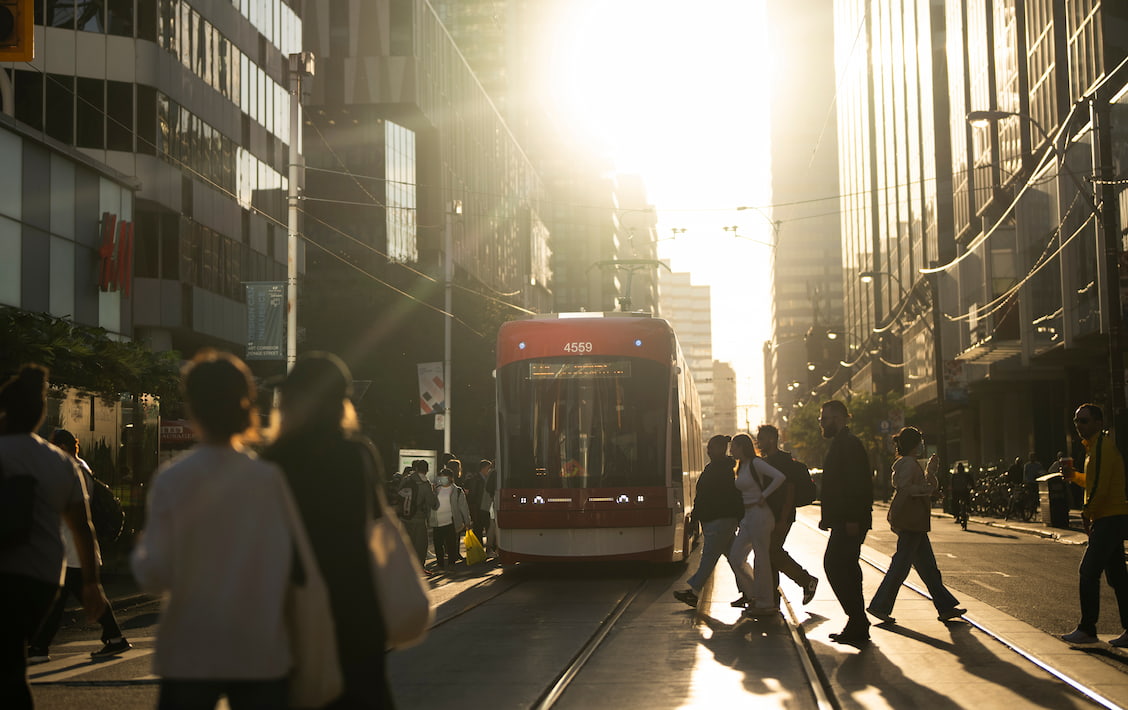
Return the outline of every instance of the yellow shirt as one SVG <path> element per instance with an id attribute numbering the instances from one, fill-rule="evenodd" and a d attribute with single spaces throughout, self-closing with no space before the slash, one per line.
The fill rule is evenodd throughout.
<path id="1" fill-rule="evenodd" d="M 1128 515 L 1128 499 L 1126 501 L 1124 461 L 1111 436 L 1099 434 L 1090 439 L 1082 440 L 1087 452 L 1083 471 L 1076 471 L 1071 481 L 1085 488 L 1085 506 L 1091 520 L 1114 515 Z M 1093 491 L 1093 485 L 1096 478 L 1097 453 L 1095 447 L 1099 441 L 1101 445 L 1100 459 L 1101 471 L 1097 484 L 1100 488 Z"/>

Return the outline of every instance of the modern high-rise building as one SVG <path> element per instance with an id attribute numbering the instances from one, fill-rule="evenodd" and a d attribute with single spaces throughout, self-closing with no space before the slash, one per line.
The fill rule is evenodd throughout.
<path id="1" fill-rule="evenodd" d="M 731 436 L 740 430 L 742 423 L 738 422 L 737 411 L 737 393 L 736 372 L 729 362 L 713 361 L 713 413 L 712 428 L 703 430 L 706 441 L 714 434 L 725 434 Z"/>
<path id="2" fill-rule="evenodd" d="M 659 278 L 659 310 L 662 317 L 670 323 L 676 333 L 689 366 L 699 393 L 702 411 L 702 429 L 704 433 L 713 432 L 715 428 L 714 370 L 712 352 L 711 307 L 711 290 L 709 285 L 693 285 L 690 272 L 671 272 L 667 269 L 662 269 Z"/>
<path id="3" fill-rule="evenodd" d="M 836 372 L 838 360 L 823 362 L 807 349 L 808 333 L 814 329 L 822 336 L 842 330 L 842 261 L 837 199 L 839 191 L 837 118 L 833 110 L 835 93 L 833 0 L 771 0 L 766 4 L 773 37 L 771 77 L 771 165 L 772 205 L 770 212 L 760 211 L 760 216 L 772 223 L 771 339 L 764 347 L 765 387 L 765 419 L 782 425 L 791 408 L 799 401 L 811 397 L 811 388 Z"/>

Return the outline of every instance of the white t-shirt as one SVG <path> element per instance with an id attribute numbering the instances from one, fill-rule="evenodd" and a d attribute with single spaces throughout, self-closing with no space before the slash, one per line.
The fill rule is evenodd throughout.
<path id="1" fill-rule="evenodd" d="M 453 486 L 439 486 L 436 490 L 436 495 L 438 499 L 439 505 L 435 513 L 436 519 L 435 526 L 439 527 L 453 524 L 452 492 L 454 487 Z"/>
<path id="2" fill-rule="evenodd" d="M 86 495 L 79 468 L 72 458 L 34 433 L 0 435 L 0 468 L 5 476 L 33 476 L 36 480 L 32 526 L 28 542 L 0 551 L 0 572 L 22 575 L 52 584 L 60 584 L 64 573 L 64 549 L 61 532 L 64 524 L 62 514 L 70 505 L 82 501 Z"/>
<path id="3" fill-rule="evenodd" d="M 275 465 L 227 447 L 199 445 L 164 467 L 154 477 L 149 494 L 146 529 L 132 554 L 132 570 L 143 590 L 165 593 L 153 668 L 162 677 L 176 679 L 278 679 L 289 673 L 292 663 L 283 611 L 291 571 L 292 548 L 282 472 Z"/>

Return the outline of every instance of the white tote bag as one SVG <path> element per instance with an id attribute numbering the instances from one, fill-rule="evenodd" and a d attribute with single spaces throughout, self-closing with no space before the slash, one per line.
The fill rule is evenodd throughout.
<path id="1" fill-rule="evenodd" d="M 285 612 L 293 662 L 289 685 L 289 705 L 293 708 L 319 708 L 331 702 L 343 693 L 344 683 L 339 661 L 335 630 L 328 590 L 315 557 L 303 522 L 287 483 L 282 483 L 292 539 L 304 578 L 301 583 L 291 582 L 287 595 Z"/>
<path id="2" fill-rule="evenodd" d="M 372 513 L 373 505 L 369 496 L 367 519 L 368 544 L 372 560 L 372 572 L 385 626 L 387 647 L 395 649 L 409 647 L 423 640 L 433 620 L 433 611 L 428 593 L 416 555 L 397 519 L 384 505 L 380 518 L 374 518 Z"/>

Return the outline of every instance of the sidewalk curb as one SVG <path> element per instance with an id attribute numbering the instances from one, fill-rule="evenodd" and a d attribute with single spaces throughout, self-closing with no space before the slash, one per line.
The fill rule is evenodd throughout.
<path id="1" fill-rule="evenodd" d="M 1008 521 L 981 517 L 969 517 L 969 521 L 988 526 L 1040 537 L 1044 539 L 1049 539 L 1062 544 L 1084 546 L 1088 544 L 1087 536 L 1083 539 L 1072 539 L 1066 535 L 1072 533 L 1084 536 L 1084 531 L 1071 528 L 1066 529 L 1050 528 L 1043 529 L 1032 527 L 1033 523 L 1023 525 L 1012 523 Z M 953 520 L 954 516 L 950 514 L 933 510 L 929 514 L 934 518 L 948 520 Z M 883 501 L 874 501 L 874 508 L 888 508 L 888 503 Z"/>

